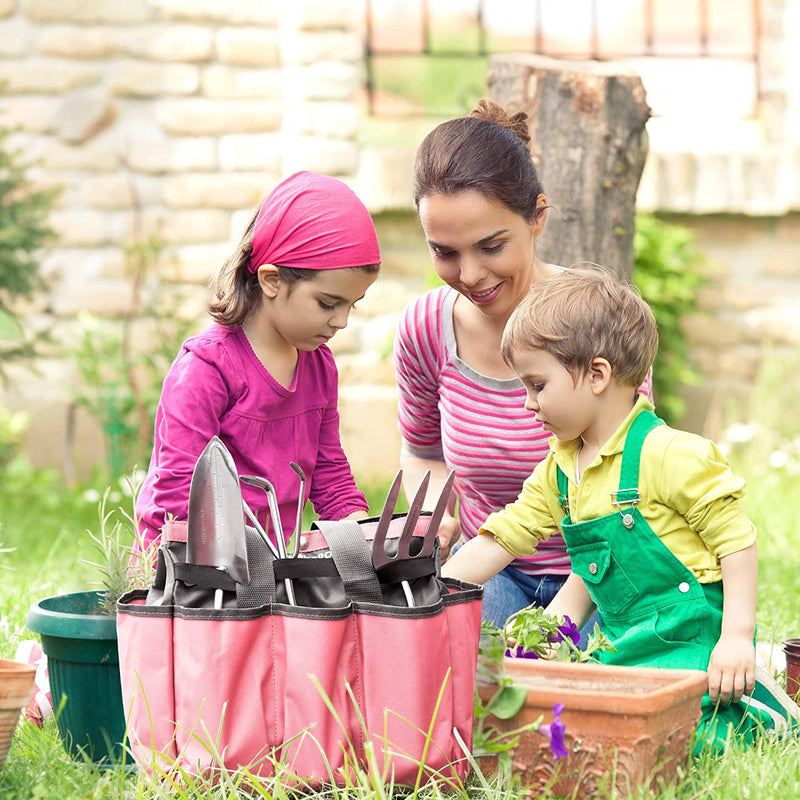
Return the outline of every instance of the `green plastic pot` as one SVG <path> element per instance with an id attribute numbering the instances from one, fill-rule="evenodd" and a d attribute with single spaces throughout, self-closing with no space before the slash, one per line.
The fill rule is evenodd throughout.
<path id="1" fill-rule="evenodd" d="M 89 591 L 54 596 L 42 599 L 32 605 L 27 616 L 26 627 L 40 635 L 43 650 L 47 657 L 52 702 L 61 739 L 70 755 L 77 760 L 88 760 L 103 764 L 117 764 L 124 756 L 125 720 L 121 693 L 116 626 L 116 618 L 103 613 L 100 604 L 101 592 Z"/>

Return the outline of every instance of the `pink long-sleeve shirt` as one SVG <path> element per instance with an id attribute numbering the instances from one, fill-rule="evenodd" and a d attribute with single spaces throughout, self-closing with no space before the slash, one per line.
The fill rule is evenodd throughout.
<path id="1" fill-rule="evenodd" d="M 155 422 L 154 446 L 149 469 L 137 502 L 136 511 L 145 545 L 158 538 L 168 514 L 179 520 L 186 520 L 191 476 L 198 457 L 212 436 L 218 435 L 232 455 L 239 474 L 266 477 L 275 487 L 286 538 L 294 528 L 300 481 L 289 465 L 293 461 L 301 466 L 307 478 L 306 495 L 321 518 L 335 520 L 369 507 L 363 494 L 357 488 L 339 437 L 338 374 L 331 352 L 324 344 L 314 351 L 299 351 L 295 376 L 289 389 L 277 383 L 254 353 L 241 327 L 215 325 L 186 341 L 165 378 Z M 265 526 L 268 518 L 266 495 L 262 490 L 242 484 L 242 495 Z"/>

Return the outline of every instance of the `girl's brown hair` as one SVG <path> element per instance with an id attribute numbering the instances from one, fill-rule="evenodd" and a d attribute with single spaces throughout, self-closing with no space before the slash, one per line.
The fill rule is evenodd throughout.
<path id="1" fill-rule="evenodd" d="M 488 198 L 498 201 L 531 223 L 537 216 L 537 200 L 543 192 L 528 147 L 530 139 L 525 111 L 511 114 L 500 105 L 484 98 L 468 116 L 454 119 L 440 124 L 424 139 L 417 152 L 414 169 L 414 198 L 417 208 L 422 199 L 433 194 L 451 195 L 470 190 L 478 191 Z"/>
<path id="2" fill-rule="evenodd" d="M 614 378 L 620 383 L 638 387 L 644 380 L 658 350 L 658 335 L 656 322 L 649 306 L 634 289 L 611 272 L 600 267 L 583 265 L 565 270 L 557 275 L 534 283 L 529 293 L 512 314 L 505 328 L 501 343 L 501 351 L 505 362 L 512 366 L 515 352 L 528 349 L 540 349 L 552 354 L 577 380 L 588 371 L 594 358 L 603 357 L 611 364 Z"/>
<path id="3" fill-rule="evenodd" d="M 250 272 L 250 259 L 253 249 L 252 240 L 255 223 L 258 215 L 257 209 L 244 232 L 235 251 L 220 268 L 212 279 L 210 285 L 215 297 L 208 303 L 208 312 L 215 321 L 224 325 L 242 324 L 255 309 L 261 300 L 262 294 L 257 272 Z M 291 292 L 293 285 L 302 280 L 312 280 L 322 270 L 277 266 L 279 277 L 288 284 Z M 369 274 L 375 274 L 380 270 L 380 264 L 347 268 L 361 270 Z"/>

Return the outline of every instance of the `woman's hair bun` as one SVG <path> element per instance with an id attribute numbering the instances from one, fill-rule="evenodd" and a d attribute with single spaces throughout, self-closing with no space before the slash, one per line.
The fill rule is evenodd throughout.
<path id="1" fill-rule="evenodd" d="M 469 113 L 469 117 L 480 119 L 496 124 L 508 130 L 518 137 L 527 145 L 531 141 L 527 123 L 528 113 L 521 111 L 511 114 L 501 105 L 491 99 L 481 99 L 473 110 Z"/>

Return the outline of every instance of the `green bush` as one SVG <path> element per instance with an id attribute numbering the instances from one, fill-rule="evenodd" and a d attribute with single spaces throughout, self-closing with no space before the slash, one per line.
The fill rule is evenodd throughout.
<path id="1" fill-rule="evenodd" d="M 12 130 L 0 127 L 0 377 L 7 377 L 3 367 L 11 361 L 33 356 L 38 338 L 24 330 L 15 303 L 21 299 L 29 299 L 42 284 L 39 259 L 42 247 L 54 236 L 54 232 L 46 222 L 58 189 L 33 189 L 29 181 L 27 172 L 30 165 L 24 161 L 20 150 L 11 148 L 7 140 Z"/>
<path id="2" fill-rule="evenodd" d="M 639 214 L 636 218 L 634 245 L 635 249 L 635 262 L 633 282 L 652 309 L 658 326 L 660 345 L 653 369 L 654 395 L 659 415 L 671 424 L 677 423 L 684 415 L 685 405 L 678 391 L 681 384 L 697 383 L 701 375 L 689 365 L 687 340 L 681 323 L 687 315 L 698 310 L 697 293 L 709 281 L 703 270 L 705 258 L 693 247 L 693 234 L 686 228 L 666 223 L 651 215 Z"/>

